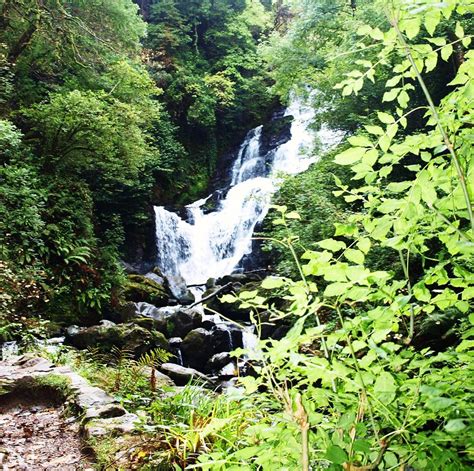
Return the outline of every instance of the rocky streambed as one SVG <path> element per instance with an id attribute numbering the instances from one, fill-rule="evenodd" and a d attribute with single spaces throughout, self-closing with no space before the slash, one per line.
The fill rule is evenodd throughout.
<path id="1" fill-rule="evenodd" d="M 217 280 L 208 280 L 202 295 L 203 303 L 197 302 L 191 291 L 181 290 L 180 296 L 176 296 L 176 290 L 172 290 L 168 281 L 157 269 L 147 275 L 129 274 L 129 283 L 124 290 L 122 302 L 100 324 L 91 326 L 71 326 L 66 329 L 65 343 L 79 349 L 94 348 L 104 352 L 110 352 L 113 347 L 126 350 L 136 358 L 152 350 L 159 348 L 171 354 L 170 359 L 160 366 L 160 370 L 180 386 L 186 384 L 192 379 L 198 379 L 213 388 L 237 376 L 239 367 L 231 353 L 235 349 L 248 346 L 248 340 L 252 330 L 249 311 L 240 308 L 238 304 L 222 303 L 220 298 L 223 294 L 258 288 L 265 273 L 233 274 Z M 275 336 L 280 337 L 286 332 L 285 326 L 276 326 L 266 321 L 263 330 L 263 337 Z M 205 314 L 209 313 L 222 313 L 224 317 Z"/>

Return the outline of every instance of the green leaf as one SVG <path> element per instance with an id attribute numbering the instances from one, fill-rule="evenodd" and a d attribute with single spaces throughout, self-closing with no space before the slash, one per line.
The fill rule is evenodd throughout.
<path id="1" fill-rule="evenodd" d="M 326 452 L 326 459 L 335 464 L 341 464 L 345 463 L 348 459 L 348 455 L 347 454 L 343 449 L 336 445 L 330 445 Z"/>
<path id="2" fill-rule="evenodd" d="M 327 239 L 317 242 L 317 243 L 321 248 L 335 252 L 346 248 L 346 244 L 344 242 L 335 240 L 333 239 Z"/>
<path id="3" fill-rule="evenodd" d="M 413 288 L 413 293 L 416 299 L 423 302 L 429 302 L 431 298 L 431 294 L 430 292 L 423 283 L 419 282 Z"/>
<path id="4" fill-rule="evenodd" d="M 344 253 L 345 258 L 354 263 L 362 265 L 364 263 L 365 257 L 363 252 L 359 250 L 351 249 L 347 249 Z"/>
<path id="5" fill-rule="evenodd" d="M 366 238 L 360 238 L 357 243 L 357 247 L 365 254 L 367 254 L 369 251 L 371 247 L 371 243 L 370 239 Z"/>
<path id="6" fill-rule="evenodd" d="M 395 122 L 395 119 L 390 114 L 383 112 L 377 112 L 378 119 L 383 123 L 386 124 L 391 124 Z"/>
<path id="7" fill-rule="evenodd" d="M 401 80 L 404 77 L 401 75 L 397 75 L 393 77 L 386 82 L 386 86 L 387 88 L 396 86 Z"/>
<path id="8" fill-rule="evenodd" d="M 340 165 L 351 165 L 359 161 L 363 156 L 367 150 L 366 148 L 358 147 L 352 147 L 339 154 L 335 156 L 334 162 Z"/>
<path id="9" fill-rule="evenodd" d="M 440 11 L 436 8 L 431 8 L 433 9 L 428 9 L 428 10 L 425 16 L 425 20 L 424 25 L 426 29 L 432 37 L 434 33 L 436 28 L 440 21 L 441 15 Z"/>
<path id="10" fill-rule="evenodd" d="M 393 377 L 390 373 L 386 372 L 382 372 L 377 378 L 374 385 L 374 392 L 378 400 L 385 404 L 389 404 L 395 399 L 396 395 L 397 386 L 395 381 Z"/>
<path id="11" fill-rule="evenodd" d="M 247 377 L 242 377 L 240 378 L 240 382 L 244 387 L 246 391 L 247 394 L 251 394 L 257 391 L 260 385 L 256 378 L 249 376 L 245 376 Z"/>
<path id="12" fill-rule="evenodd" d="M 355 439 L 353 446 L 353 450 L 357 452 L 361 452 L 368 455 L 369 454 L 371 450 L 371 446 L 369 441 L 357 439 L 356 441 Z"/>
<path id="13" fill-rule="evenodd" d="M 372 167 L 377 161 L 378 160 L 379 152 L 377 149 L 371 149 L 363 156 L 362 160 L 362 164 L 366 166 Z"/>
<path id="14" fill-rule="evenodd" d="M 456 433 L 461 431 L 465 429 L 467 427 L 466 426 L 465 422 L 461 419 L 452 419 L 447 422 L 444 428 L 449 433 Z"/>
<path id="15" fill-rule="evenodd" d="M 413 186 L 413 182 L 409 181 L 405 181 L 403 182 L 393 182 L 388 185 L 387 186 L 387 190 L 388 190 L 394 193 L 400 193 Z"/>
<path id="16" fill-rule="evenodd" d="M 301 217 L 299 213 L 295 211 L 291 211 L 285 214 L 285 216 L 286 218 L 291 219 L 301 219 Z"/>
<path id="17" fill-rule="evenodd" d="M 273 277 L 267 277 L 262 281 L 261 286 L 264 289 L 274 289 L 279 288 L 285 285 L 285 281 L 283 278 Z"/>
<path id="18" fill-rule="evenodd" d="M 243 300 L 247 300 L 254 299 L 258 294 L 258 290 L 254 290 L 250 291 L 244 291 L 240 293 L 239 294 L 239 298 Z"/>
<path id="19" fill-rule="evenodd" d="M 220 296 L 220 301 L 226 303 L 233 303 L 237 301 L 239 299 L 234 296 L 229 294 L 226 294 L 221 297 Z"/>
<path id="20" fill-rule="evenodd" d="M 343 283 L 338 282 L 330 284 L 325 288 L 324 295 L 326 297 L 334 297 L 339 296 L 347 291 L 348 288 L 352 286 L 352 284 L 350 283 Z"/>
<path id="21" fill-rule="evenodd" d="M 406 108 L 410 100 L 410 98 L 408 94 L 405 90 L 402 90 L 399 95 L 398 94 L 397 100 L 399 104 L 402 108 Z"/>
<path id="22" fill-rule="evenodd" d="M 460 23 L 458 21 L 456 24 L 455 30 L 455 34 L 459 39 L 463 39 L 465 35 L 464 30 Z"/>
<path id="23" fill-rule="evenodd" d="M 429 72 L 435 69 L 437 65 L 438 61 L 438 55 L 437 53 L 433 51 L 433 52 L 429 54 L 425 61 L 426 72 Z"/>
<path id="24" fill-rule="evenodd" d="M 436 412 L 447 408 L 454 404 L 455 402 L 454 400 L 446 397 L 438 396 L 434 396 L 436 397 L 431 397 L 426 401 L 425 405 L 430 409 Z"/>
<path id="25" fill-rule="evenodd" d="M 448 44 L 442 48 L 441 51 L 441 56 L 444 61 L 448 61 L 451 56 L 453 52 L 453 48 L 452 44 Z"/>
<path id="26" fill-rule="evenodd" d="M 400 27 L 406 34 L 409 39 L 411 39 L 415 38 L 418 34 L 420 30 L 420 18 L 416 17 L 412 18 L 408 18 L 401 21 Z"/>
<path id="27" fill-rule="evenodd" d="M 370 134 L 377 135 L 381 136 L 385 134 L 385 132 L 383 128 L 379 126 L 367 125 L 366 124 L 365 128 Z"/>
<path id="28" fill-rule="evenodd" d="M 390 102 L 396 99 L 401 89 L 399 88 L 394 88 L 384 93 L 382 101 L 385 102 Z"/>
<path id="29" fill-rule="evenodd" d="M 369 34 L 373 39 L 377 41 L 381 41 L 384 40 L 384 33 L 378 28 L 374 28 Z"/>
<path id="30" fill-rule="evenodd" d="M 357 136 L 353 136 L 348 139 L 348 141 L 352 146 L 367 147 L 372 147 L 373 145 L 371 141 L 365 136 L 359 136 L 361 135 Z"/>

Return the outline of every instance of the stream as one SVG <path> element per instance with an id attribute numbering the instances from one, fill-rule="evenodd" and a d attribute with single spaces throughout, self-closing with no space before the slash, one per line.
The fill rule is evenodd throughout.
<path id="1" fill-rule="evenodd" d="M 225 176 L 228 184 L 206 197 L 186 206 L 184 218 L 162 206 L 155 207 L 156 236 L 158 257 L 157 264 L 169 281 L 173 291 L 181 292 L 191 285 L 191 290 L 197 300 L 201 299 L 205 284 L 210 279 L 217 279 L 243 269 L 241 264 L 245 257 L 252 257 L 252 235 L 269 211 L 272 197 L 285 176 L 297 174 L 306 170 L 319 157 L 314 150 L 318 144 L 323 152 L 340 141 L 341 133 L 323 127 L 317 132 L 310 127 L 316 115 L 314 109 L 299 98 L 293 98 L 282 117 L 292 117 L 289 140 L 267 151 L 262 144 L 263 126 L 258 126 L 248 132 Z M 243 348 L 253 349 L 257 341 L 251 326 L 242 331 Z M 207 315 L 201 307 L 203 318 L 208 319 L 221 328 L 228 328 L 230 324 L 215 314 Z M 210 212 L 207 203 L 217 197 L 217 204 Z"/>

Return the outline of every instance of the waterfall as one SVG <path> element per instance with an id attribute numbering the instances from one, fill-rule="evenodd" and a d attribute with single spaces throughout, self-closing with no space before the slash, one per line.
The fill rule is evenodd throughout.
<path id="1" fill-rule="evenodd" d="M 230 188 L 215 211 L 206 214 L 203 207 L 212 195 L 187 206 L 188 222 L 163 207 L 155 207 L 158 254 L 158 265 L 166 276 L 183 278 L 187 285 L 196 284 L 203 284 L 210 278 L 218 278 L 232 272 L 244 256 L 251 253 L 252 245 L 252 235 L 257 224 L 263 220 L 268 211 L 271 197 L 277 188 L 282 173 L 295 174 L 307 169 L 317 158 L 312 152 L 316 134 L 325 148 L 337 142 L 340 138 L 336 132 L 323 128 L 317 133 L 310 129 L 315 113 L 312 107 L 306 105 L 298 99 L 294 99 L 285 112 L 285 116 L 293 116 L 290 140 L 284 144 L 264 155 L 261 144 L 262 126 L 251 130 L 242 143 L 230 172 Z"/>

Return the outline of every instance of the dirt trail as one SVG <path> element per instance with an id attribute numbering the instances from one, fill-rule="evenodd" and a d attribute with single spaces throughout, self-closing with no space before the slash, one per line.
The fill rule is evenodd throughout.
<path id="1" fill-rule="evenodd" d="M 83 452 L 83 446 L 78 434 L 78 424 L 72 419 L 68 419 L 61 416 L 61 410 L 50 401 L 40 400 L 9 398 L 9 400 L 0 402 L 0 469 L 4 471 L 23 470 L 33 471 L 48 470 L 74 471 L 79 470 L 93 470 L 90 462 Z"/>

